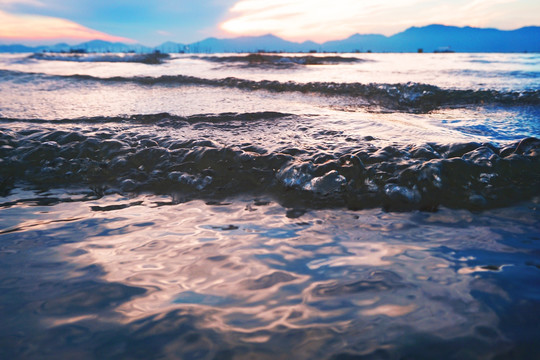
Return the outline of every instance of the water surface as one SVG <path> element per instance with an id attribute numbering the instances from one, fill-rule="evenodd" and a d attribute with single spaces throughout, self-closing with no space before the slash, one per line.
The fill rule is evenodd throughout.
<path id="1" fill-rule="evenodd" d="M 0 55 L 0 322 L 0 357 L 42 359 L 70 358 L 289 359 L 527 359 L 539 357 L 540 279 L 540 139 L 539 56 L 535 54 L 285 54 L 257 57 L 234 54 L 206 55 L 175 55 L 159 64 L 140 63 L 124 55 L 42 56 Z"/>

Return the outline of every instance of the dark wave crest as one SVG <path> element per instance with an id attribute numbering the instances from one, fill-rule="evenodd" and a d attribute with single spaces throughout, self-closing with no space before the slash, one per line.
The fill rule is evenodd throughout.
<path id="1" fill-rule="evenodd" d="M 324 207 L 345 206 L 353 209 L 379 207 L 391 210 L 435 209 L 441 205 L 454 208 L 481 209 L 503 206 L 540 195 L 540 139 L 528 138 L 504 147 L 478 143 L 440 144 L 376 147 L 366 140 L 344 150 L 322 149 L 309 153 L 291 146 L 273 150 L 265 149 L 263 144 L 244 143 L 221 146 L 207 138 L 184 140 L 103 129 L 99 131 L 43 130 L 10 130 L 5 128 L 0 131 L 0 191 L 4 194 L 20 184 L 28 184 L 41 188 L 50 188 L 70 186 L 126 192 L 180 193 L 185 199 L 199 198 L 214 200 L 236 195 L 270 196 L 291 207 Z M 151 123 L 162 116 L 149 117 Z"/>
<path id="2" fill-rule="evenodd" d="M 166 60 L 170 58 L 169 54 L 154 52 L 156 53 L 142 54 L 126 54 L 122 55 L 116 54 L 88 54 L 70 53 L 66 54 L 58 53 L 34 53 L 27 58 L 36 60 L 57 61 L 89 62 L 116 62 L 139 63 L 154 65 L 162 64 Z"/>
<path id="3" fill-rule="evenodd" d="M 168 113 L 146 114 L 141 114 L 121 116 L 103 117 L 86 117 L 70 119 L 57 119 L 53 120 L 39 119 L 17 119 L 0 117 L 0 123 L 11 123 L 16 122 L 42 124 L 98 124 L 113 123 L 150 124 L 169 127 L 182 126 L 189 124 L 200 123 L 224 123 L 236 121 L 246 122 L 264 120 L 275 120 L 280 118 L 289 117 L 295 115 L 286 113 L 267 111 L 262 112 L 240 113 L 199 114 L 186 116 L 173 115 Z"/>
<path id="4" fill-rule="evenodd" d="M 219 56 L 194 56 L 191 58 L 224 64 L 238 64 L 250 66 L 262 66 L 285 67 L 300 65 L 325 65 L 358 63 L 369 61 L 353 57 L 347 57 L 335 55 L 333 56 L 321 56 L 305 55 L 301 56 L 297 55 L 293 56 L 265 54 L 249 54 L 247 55 Z"/>
<path id="5" fill-rule="evenodd" d="M 511 91 L 507 92 L 492 90 L 473 90 L 443 89 L 433 85 L 415 83 L 397 84 L 376 84 L 317 82 L 303 83 L 271 81 L 270 80 L 256 81 L 231 77 L 220 79 L 210 79 L 181 75 L 166 75 L 158 77 L 139 76 L 131 77 L 113 77 L 103 78 L 87 75 L 69 75 L 65 76 L 22 73 L 11 71 L 0 70 L 0 77 L 8 79 L 14 77 L 27 77 L 29 82 L 33 76 L 38 76 L 62 80 L 90 81 L 106 83 L 135 83 L 148 86 L 171 86 L 194 85 L 234 88 L 251 91 L 262 90 L 279 93 L 290 92 L 296 92 L 334 96 L 341 96 L 362 99 L 368 104 L 395 110 L 414 111 L 428 111 L 443 107 L 454 106 L 501 104 L 509 106 L 520 105 L 540 106 L 540 90 Z"/>

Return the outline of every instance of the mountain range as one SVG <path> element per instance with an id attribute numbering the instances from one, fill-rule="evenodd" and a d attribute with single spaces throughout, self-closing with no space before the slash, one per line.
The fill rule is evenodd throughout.
<path id="1" fill-rule="evenodd" d="M 13 45 L 0 45 L 0 52 L 20 53 L 25 52 L 41 52 L 45 51 L 54 52 L 124 52 L 147 53 L 158 51 L 165 53 L 225 53 L 254 52 L 410 52 L 424 51 L 429 52 L 540 52 L 540 26 L 525 27 L 515 30 L 501 30 L 489 28 L 460 27 L 440 25 L 429 25 L 422 27 L 412 27 L 400 33 L 390 36 L 375 34 L 356 34 L 342 40 L 330 41 L 323 43 L 308 41 L 302 43 L 287 41 L 271 34 L 260 36 L 246 36 L 226 39 L 210 38 L 190 44 L 184 44 L 169 42 L 153 47 L 136 44 L 113 43 L 100 40 L 95 40 L 75 45 L 71 45 L 63 43 L 50 46 L 43 46 L 31 47 L 19 44 Z"/>

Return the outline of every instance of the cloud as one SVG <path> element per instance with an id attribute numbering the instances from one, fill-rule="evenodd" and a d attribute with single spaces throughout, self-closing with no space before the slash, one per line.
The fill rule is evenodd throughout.
<path id="1" fill-rule="evenodd" d="M 44 5 L 41 1 L 37 0 L 0 0 L 0 7 L 3 8 L 9 8 L 13 7 L 17 5 L 30 5 L 39 7 L 43 7 Z"/>
<path id="2" fill-rule="evenodd" d="M 172 34 L 170 32 L 163 30 L 156 30 L 156 33 L 161 36 L 171 36 Z"/>
<path id="3" fill-rule="evenodd" d="M 240 0 L 229 10 L 230 18 L 219 25 L 227 33 L 238 35 L 259 35 L 271 33 L 287 39 L 299 41 L 308 40 L 324 41 L 343 38 L 356 33 L 381 33 L 389 36 L 412 26 L 420 26 L 436 23 L 460 26 L 495 26 L 499 24 L 508 29 L 509 23 L 506 19 L 513 18 L 522 20 L 512 22 L 512 26 L 517 27 L 539 23 L 532 14 L 537 14 L 540 6 L 529 0 L 365 0 L 246 0 Z"/>
<path id="4" fill-rule="evenodd" d="M 21 15 L 11 14 L 0 10 L 0 40 L 17 41 L 26 41 L 67 40 L 82 41 L 98 39 L 109 41 L 134 42 L 133 40 L 127 38 L 110 35 L 102 32 L 85 27 L 75 22 L 60 18 L 35 15 Z M 2 4 L 15 1 L 0 0 Z"/>

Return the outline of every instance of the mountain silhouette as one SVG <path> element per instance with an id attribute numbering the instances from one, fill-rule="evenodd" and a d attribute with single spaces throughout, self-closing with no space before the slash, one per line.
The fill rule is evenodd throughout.
<path id="1" fill-rule="evenodd" d="M 429 25 L 421 27 L 411 27 L 404 31 L 389 37 L 377 34 L 355 34 L 345 39 L 318 43 L 311 41 L 306 41 L 301 43 L 288 41 L 271 34 L 260 36 L 245 36 L 233 38 L 220 39 L 211 37 L 191 44 L 181 44 L 170 41 L 155 47 L 149 47 L 138 44 L 113 43 L 100 40 L 95 40 L 75 45 L 62 44 L 32 47 L 18 44 L 12 45 L 0 45 L 0 52 L 39 52 L 43 51 L 62 52 L 76 51 L 85 52 L 127 52 L 146 53 L 156 51 L 171 53 L 198 53 L 275 52 L 416 52 L 420 49 L 425 52 L 540 52 L 540 26 L 534 26 L 525 27 L 515 30 L 501 30 L 490 28 L 461 27 L 440 25 Z"/>

